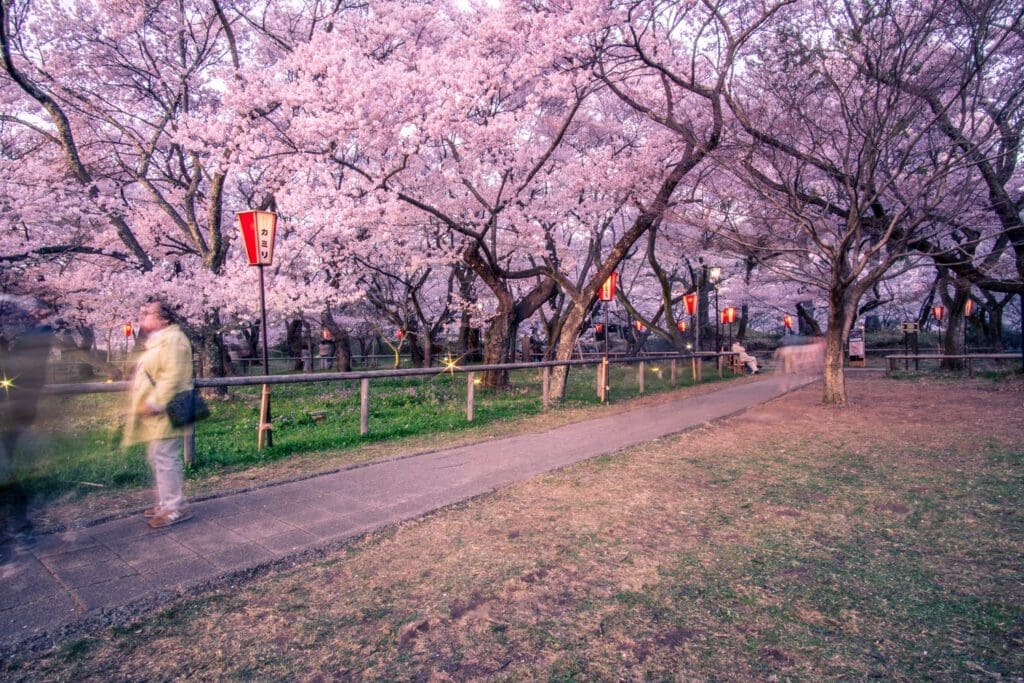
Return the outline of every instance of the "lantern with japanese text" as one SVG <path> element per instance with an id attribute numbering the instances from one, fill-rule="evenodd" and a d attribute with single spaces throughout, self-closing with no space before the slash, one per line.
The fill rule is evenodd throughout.
<path id="1" fill-rule="evenodd" d="M 238 213 L 238 221 L 249 265 L 255 265 L 264 266 L 272 264 L 274 246 L 276 231 L 277 215 L 269 211 L 250 210 Z"/>
<path id="2" fill-rule="evenodd" d="M 599 291 L 599 301 L 608 302 L 614 300 L 616 289 L 618 276 L 618 272 L 612 272 L 610 276 L 603 283 Z"/>
<path id="3" fill-rule="evenodd" d="M 258 267 L 262 341 L 262 351 L 263 371 L 266 375 L 270 374 L 265 297 L 264 267 L 272 263 L 277 221 L 277 216 L 274 212 L 259 210 L 249 210 L 237 213 L 237 219 L 244 245 L 248 263 Z M 265 382 L 262 386 L 260 421 L 258 436 L 258 449 L 273 445 L 270 403 L 270 387 Z"/>

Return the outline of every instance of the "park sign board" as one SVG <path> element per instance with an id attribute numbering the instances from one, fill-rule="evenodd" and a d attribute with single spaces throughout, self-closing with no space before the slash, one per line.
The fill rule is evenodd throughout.
<path id="1" fill-rule="evenodd" d="M 862 367 L 866 365 L 864 330 L 858 327 L 851 329 L 849 336 L 849 362 L 851 366 Z"/>
<path id="2" fill-rule="evenodd" d="M 245 247 L 246 255 L 249 265 L 255 265 L 262 266 L 271 265 L 275 238 L 277 217 L 275 213 L 268 211 L 251 210 L 238 213 L 238 221 Z"/>
<path id="3" fill-rule="evenodd" d="M 919 324 L 916 322 L 902 322 L 900 328 L 902 333 L 909 334 L 914 334 L 918 333 L 919 329 Z"/>

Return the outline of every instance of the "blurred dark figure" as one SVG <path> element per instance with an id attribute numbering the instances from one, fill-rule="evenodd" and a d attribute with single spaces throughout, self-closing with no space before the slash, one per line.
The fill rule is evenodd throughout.
<path id="1" fill-rule="evenodd" d="M 48 310 L 34 298 L 0 294 L 0 560 L 13 542 L 28 544 L 32 542 L 32 526 L 27 516 L 28 498 L 14 471 L 16 454 L 23 459 L 31 456 L 32 446 L 25 443 L 37 415 L 41 387 L 45 384 L 47 363 L 54 343 L 54 332 L 46 322 Z"/>

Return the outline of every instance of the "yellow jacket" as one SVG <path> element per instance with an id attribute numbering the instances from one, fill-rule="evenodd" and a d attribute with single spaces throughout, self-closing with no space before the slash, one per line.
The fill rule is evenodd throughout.
<path id="1" fill-rule="evenodd" d="M 193 381 L 191 344 L 177 325 L 170 325 L 152 334 L 146 342 L 144 351 L 138 361 L 135 369 L 123 442 L 125 446 L 184 435 L 186 429 L 173 427 L 165 412 L 155 416 L 146 414 L 146 403 L 165 408 L 173 396 L 179 392 L 191 389 Z"/>

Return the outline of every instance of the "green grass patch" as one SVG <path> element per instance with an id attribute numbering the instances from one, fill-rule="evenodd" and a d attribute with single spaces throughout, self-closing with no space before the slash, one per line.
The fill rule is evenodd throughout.
<path id="1" fill-rule="evenodd" d="M 359 434 L 360 394 L 359 381 L 338 381 L 272 386 L 273 447 L 255 449 L 261 390 L 259 386 L 232 388 L 226 397 L 210 399 L 212 417 L 196 426 L 196 457 L 185 476 L 195 481 L 279 461 L 300 454 L 313 457 L 349 454 L 358 461 L 358 449 L 366 444 L 478 429 L 498 422 L 524 419 L 542 412 L 540 372 L 525 370 L 512 372 L 510 386 L 499 391 L 476 386 L 473 422 L 466 420 L 466 374 L 443 374 L 429 378 L 380 379 L 370 382 L 369 435 Z M 150 479 L 143 446 L 121 447 L 126 397 L 115 393 L 72 397 L 58 397 L 48 401 L 34 433 L 28 434 L 15 463 L 15 473 L 31 496 L 43 503 L 56 499 L 75 500 L 96 491 L 144 487 Z M 598 405 L 595 368 L 572 368 L 563 407 L 574 408 Z M 612 365 L 610 400 L 625 400 L 638 395 L 637 367 Z M 672 390 L 669 369 L 650 364 L 645 375 L 645 393 L 653 394 Z M 688 366 L 681 364 L 675 387 L 691 385 Z"/>

